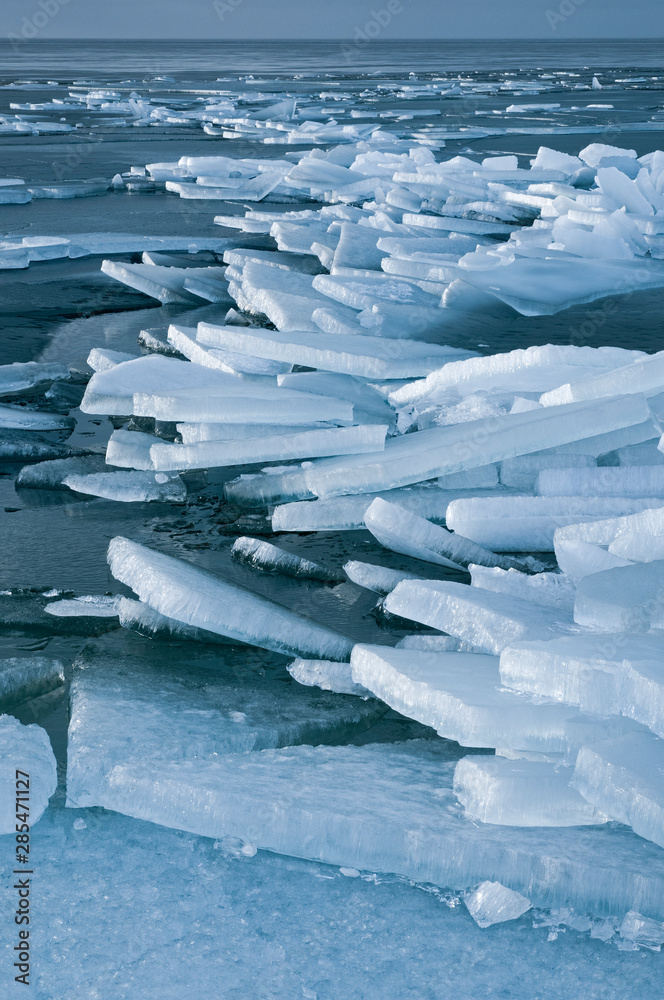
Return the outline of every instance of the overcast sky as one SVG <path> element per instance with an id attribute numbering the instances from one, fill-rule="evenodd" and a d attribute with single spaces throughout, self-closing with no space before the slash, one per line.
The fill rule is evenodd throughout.
<path id="1" fill-rule="evenodd" d="M 38 25 L 38 38 L 68 38 L 281 39 L 294 38 L 349 39 L 377 14 L 381 25 L 379 38 L 539 38 L 552 39 L 611 38 L 654 38 L 664 36 L 664 0 L 319 0 L 317 0 L 0 0 L 0 35 L 25 34 L 25 19 Z"/>

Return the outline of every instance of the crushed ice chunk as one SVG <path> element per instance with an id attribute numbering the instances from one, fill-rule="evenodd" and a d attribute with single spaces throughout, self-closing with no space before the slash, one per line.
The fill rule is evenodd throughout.
<path id="1" fill-rule="evenodd" d="M 480 928 L 485 928 L 497 923 L 517 919 L 533 906 L 528 898 L 496 881 L 484 881 L 474 891 L 464 897 L 464 902 L 471 915 Z"/>

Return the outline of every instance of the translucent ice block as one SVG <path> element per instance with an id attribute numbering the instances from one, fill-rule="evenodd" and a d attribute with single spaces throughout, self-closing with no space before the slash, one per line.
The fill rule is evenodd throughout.
<path id="1" fill-rule="evenodd" d="M 547 641 L 531 641 L 515 643 L 501 652 L 500 670 L 502 681 L 506 686 L 522 692 L 579 706 L 584 711 L 602 715 L 622 714 L 648 727 L 658 735 L 664 737 L 664 632 L 658 630 L 644 635 L 622 632 L 600 633 L 583 636 L 566 636 Z"/>
<path id="2" fill-rule="evenodd" d="M 434 345 L 414 340 L 403 341 L 338 334 L 325 334 L 319 330 L 311 333 L 292 331 L 288 333 L 247 327 L 219 326 L 203 322 L 198 327 L 197 339 L 202 344 L 256 357 L 302 365 L 327 371 L 374 379 L 402 379 L 425 374 L 459 355 L 467 356 L 469 352 Z"/>
<path id="3" fill-rule="evenodd" d="M 513 497 L 468 498 L 453 500 L 448 507 L 446 520 L 448 527 L 483 546 L 503 552 L 550 551 L 554 550 L 554 533 L 558 528 L 583 522 L 631 514 L 656 506 L 659 501 L 655 497 L 650 499 L 614 497 Z"/>
<path id="4" fill-rule="evenodd" d="M 165 661 L 156 650 L 145 657 L 120 655 L 112 650 L 87 648 L 75 664 L 71 695 L 71 711 L 68 742 L 67 796 L 69 806 L 96 805 L 114 766 L 133 762 L 161 768 L 176 762 L 198 763 L 202 768 L 217 756 L 295 744 L 342 739 L 384 714 L 385 708 L 373 699 L 367 703 L 295 684 L 286 676 L 272 676 L 249 669 L 239 675 L 218 659 L 221 654 L 181 656 L 174 662 Z"/>
<path id="5" fill-rule="evenodd" d="M 107 499 L 123 502 L 140 502 L 155 501 L 171 503 L 185 503 L 187 493 L 185 485 L 178 475 L 167 475 L 145 471 L 113 471 L 111 472 L 84 474 L 68 474 L 63 481 L 64 485 L 77 492 Z"/>
<path id="6" fill-rule="evenodd" d="M 396 711 L 433 728 L 442 736 L 467 746 L 496 748 L 506 746 L 525 751 L 573 753 L 583 744 L 633 728 L 629 723 L 614 719 L 605 720 L 581 716 L 576 708 L 559 704 L 536 702 L 502 688 L 497 657 L 480 654 L 453 652 L 435 652 L 359 644 L 354 647 L 351 662 L 353 680 L 367 688 Z"/>
<path id="7" fill-rule="evenodd" d="M 657 560 L 646 564 L 637 564 L 610 569 L 587 576 L 578 581 L 574 615 L 574 619 L 578 624 L 609 632 L 645 632 L 652 628 L 664 628 L 664 560 Z"/>
<path id="8" fill-rule="evenodd" d="M 367 528 L 382 545 L 391 550 L 443 566 L 464 570 L 471 562 L 485 566 L 497 566 L 503 569 L 526 569 L 526 562 L 502 556 L 483 548 L 470 540 L 448 530 L 381 498 L 375 498 L 366 512 L 364 520 Z"/>
<path id="9" fill-rule="evenodd" d="M 664 497 L 664 466 L 611 466 L 599 468 L 589 468 L 561 469 L 551 468 L 541 471 L 537 478 L 535 492 L 542 496 L 599 497 L 603 496 L 626 497 Z"/>
<path id="10" fill-rule="evenodd" d="M 484 929 L 495 924 L 517 919 L 530 909 L 532 904 L 525 896 L 506 887 L 499 882 L 485 880 L 472 892 L 466 895 L 464 902 L 469 912 L 478 926 Z"/>
<path id="11" fill-rule="evenodd" d="M 324 660 L 310 660 L 298 658 L 288 666 L 288 670 L 292 677 L 300 684 L 306 686 L 312 686 L 337 693 L 359 696 L 366 699 L 373 697 L 372 693 L 367 689 L 353 681 L 350 664 Z"/>
<path id="12" fill-rule="evenodd" d="M 385 440 L 387 425 L 370 424 L 349 427 L 306 430 L 300 432 L 226 441 L 208 441 L 190 445 L 159 443 L 152 446 L 150 455 L 154 468 L 160 470 L 193 469 L 253 464 L 257 462 L 309 458 L 322 455 L 333 455 L 375 452 Z"/>
<path id="13" fill-rule="evenodd" d="M 341 582 L 345 579 L 342 573 L 328 568 L 314 561 L 302 558 L 293 553 L 288 552 L 267 541 L 249 537 L 238 537 L 232 547 L 231 554 L 234 559 L 249 566 L 268 572 L 299 578 L 312 579 L 327 582 Z"/>
<path id="14" fill-rule="evenodd" d="M 493 568 L 475 565 L 470 565 L 471 585 L 482 589 L 505 594 L 546 606 L 557 608 L 568 614 L 573 612 L 575 593 L 575 586 L 571 579 L 563 574 L 544 572 L 528 575 L 513 569 L 505 570 L 497 567 Z"/>
<path id="15" fill-rule="evenodd" d="M 607 813 L 610 817 L 629 826 L 640 836 L 664 848 L 664 785 L 661 778 L 664 768 L 664 740 L 650 733 L 632 733 L 584 747 L 578 753 L 572 784 L 588 802 Z"/>
<path id="16" fill-rule="evenodd" d="M 466 890 L 489 878 L 521 893 L 539 907 L 572 907 L 582 913 L 622 916 L 632 908 L 655 920 L 664 917 L 664 857 L 660 848 L 643 842 L 630 831 L 614 826 L 530 830 L 476 825 L 464 819 L 453 795 L 449 743 L 427 740 L 396 745 L 380 744 L 358 747 L 295 747 L 220 757 L 201 766 L 200 761 L 158 765 L 117 763 L 95 797 L 98 805 L 146 820 L 216 838 L 236 837 L 259 848 L 371 872 L 395 872 L 413 880 Z"/>
<path id="17" fill-rule="evenodd" d="M 569 784 L 573 772 L 571 768 L 547 762 L 512 760 L 500 756 L 470 755 L 461 759 L 455 768 L 454 791 L 468 818 L 485 823 L 523 827 L 543 827 L 596 825 L 606 822 L 608 817 L 594 808 L 576 791 Z"/>
<path id="18" fill-rule="evenodd" d="M 448 581 L 417 581 L 401 582 L 386 599 L 385 607 L 390 612 L 451 634 L 489 653 L 498 654 L 508 644 L 521 639 L 547 639 L 569 631 L 573 621 L 560 610 L 546 607 L 518 598 Z"/>

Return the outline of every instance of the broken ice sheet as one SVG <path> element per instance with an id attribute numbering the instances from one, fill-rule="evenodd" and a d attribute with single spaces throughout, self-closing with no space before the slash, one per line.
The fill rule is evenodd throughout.
<path id="1" fill-rule="evenodd" d="M 186 499 L 186 486 L 178 475 L 167 475 L 161 472 L 154 473 L 146 471 L 109 471 L 100 473 L 76 474 L 68 473 L 63 480 L 63 485 L 76 492 L 122 502 L 143 502 L 154 501 L 176 503 L 184 503 Z"/>
<path id="2" fill-rule="evenodd" d="M 490 877 L 544 906 L 568 905 L 582 912 L 622 916 L 631 908 L 655 920 L 664 917 L 664 852 L 620 826 L 523 829 L 488 826 L 479 827 L 463 818 L 452 793 L 452 773 L 459 749 L 443 740 L 412 740 L 405 743 L 358 746 L 299 746 L 176 761 L 152 760 L 123 763 L 126 747 L 110 762 L 108 772 L 100 773 L 96 746 L 87 757 L 98 783 L 90 782 L 95 804 L 159 824 L 215 838 L 234 837 L 261 849 L 369 872 L 393 872 L 421 882 L 465 890 Z M 353 697 L 355 706 L 372 705 Z"/>
<path id="3" fill-rule="evenodd" d="M 161 651 L 148 651 L 143 655 L 128 655 L 111 647 L 88 647 L 75 664 L 71 696 L 71 718 L 69 730 L 67 791 L 68 805 L 78 807 L 98 804 L 110 774 L 117 763 L 140 763 L 158 769 L 177 762 L 190 762 L 203 768 L 220 755 L 305 743 L 337 742 L 367 727 L 387 709 L 374 699 L 349 698 L 296 684 L 275 667 L 259 670 L 263 658 L 248 653 L 218 652 L 171 656 Z"/>

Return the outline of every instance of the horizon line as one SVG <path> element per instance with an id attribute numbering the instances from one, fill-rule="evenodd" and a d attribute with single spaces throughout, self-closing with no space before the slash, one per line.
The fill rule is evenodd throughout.
<path id="1" fill-rule="evenodd" d="M 173 42 L 177 43 L 198 42 L 226 44 L 236 42 L 268 43 L 317 42 L 330 44 L 348 42 L 348 37 L 330 38 L 292 36 L 288 38 L 256 38 L 245 37 L 212 39 L 203 37 L 187 38 L 166 37 L 162 38 L 94 37 L 53 36 L 48 38 L 40 38 L 26 39 L 25 42 L 38 44 L 61 41 L 92 42 L 100 41 L 113 42 Z M 455 37 L 433 37 L 390 38 L 372 41 L 372 45 L 411 42 L 508 42 L 513 41 L 544 42 L 551 44 L 583 42 L 614 43 L 633 42 L 664 42 L 664 37 L 620 36 L 599 37 L 595 36 L 579 36 L 575 38 L 555 38 L 535 36 L 471 37 L 461 36 Z M 11 43 L 10 37 L 3 37 L 2 41 Z"/>

